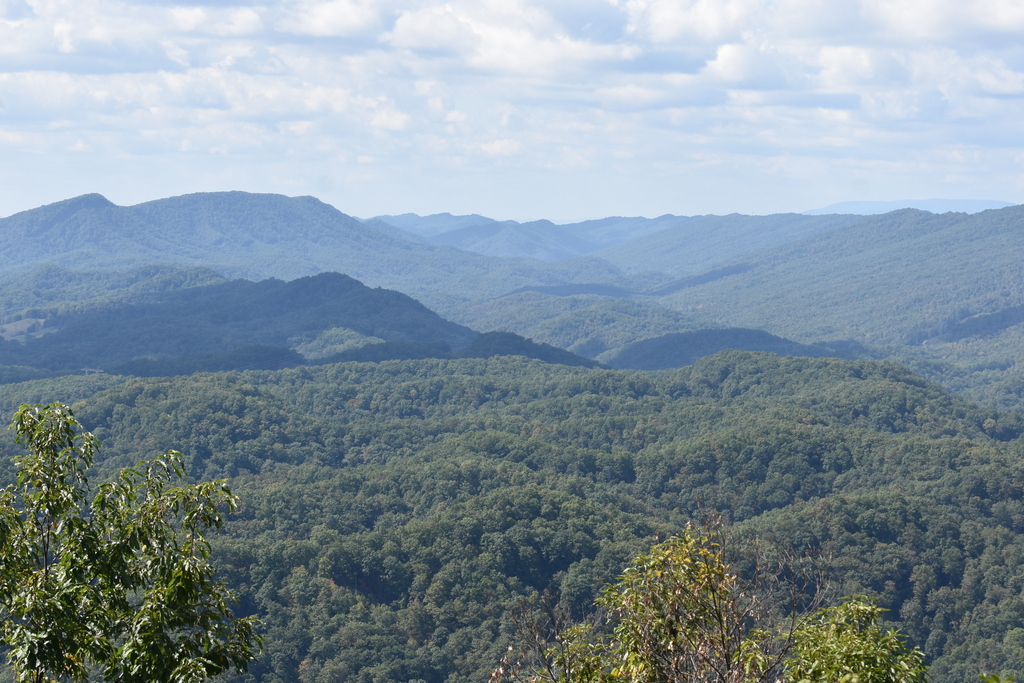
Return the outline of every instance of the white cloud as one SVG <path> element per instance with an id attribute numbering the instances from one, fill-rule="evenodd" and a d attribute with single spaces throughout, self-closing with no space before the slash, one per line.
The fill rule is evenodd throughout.
<path id="1" fill-rule="evenodd" d="M 786 79 L 783 56 L 776 50 L 748 44 L 726 44 L 719 47 L 713 60 L 707 63 L 704 73 L 733 87 L 743 85 L 756 90 L 784 87 Z"/>
<path id="2" fill-rule="evenodd" d="M 370 122 L 373 127 L 380 129 L 394 131 L 402 131 L 407 127 L 412 117 L 398 109 L 391 103 L 386 101 L 382 101 L 375 104 Z"/>
<path id="3" fill-rule="evenodd" d="M 1011 200 L 1024 199 L 1024 134 L 1018 125 L 1024 114 L 1024 4 L 1019 0 L 342 0 L 269 0 L 265 2 L 133 3 L 126 0 L 0 0 L 1 179 L 13 189 L 0 200 L 0 214 L 24 207 L 41 181 L 23 170 L 36 158 L 70 174 L 82 158 L 92 160 L 83 177 L 134 188 L 148 176 L 154 197 L 173 193 L 184 164 L 190 177 L 258 189 L 319 193 L 314 178 L 371 178 L 356 166 L 372 159 L 372 185 L 335 186 L 336 201 L 370 202 L 373 196 L 457 202 L 495 192 L 468 192 L 498 172 L 509 187 L 581 187 L 558 196 L 584 213 L 589 202 L 634 202 L 634 211 L 782 210 L 859 197 L 826 195 L 840 190 L 940 196 L 953 178 L 966 185 L 954 195 L 995 194 Z M 737 202 L 729 173 L 740 179 L 768 178 Z M 117 169 L 143 157 L 153 173 L 126 175 Z M 69 175 L 46 185 L 66 195 L 82 183 Z M 489 211 L 453 203 L 432 209 Z M 702 187 L 685 198 L 671 187 Z M 587 188 L 623 188 L 597 197 Z M 527 193 L 540 203 L 547 189 Z M 376 212 L 418 208 L 388 205 Z M 376 209 L 342 206 L 369 215 Z"/>
<path id="4" fill-rule="evenodd" d="M 522 148 L 522 144 L 513 139 L 499 139 L 487 142 L 481 145 L 481 149 L 487 154 L 491 156 L 503 157 L 512 156 L 519 153 Z"/>
<path id="5" fill-rule="evenodd" d="M 626 6 L 630 15 L 630 30 L 656 43 L 680 40 L 688 40 L 703 43 L 729 42 L 741 37 L 744 31 L 755 25 L 762 24 L 767 3 L 762 0 L 628 0 Z"/>
<path id="6" fill-rule="evenodd" d="M 202 7 L 175 7 L 171 9 L 171 15 L 178 30 L 186 32 L 194 31 L 206 24 L 208 19 L 207 13 Z"/>
<path id="7" fill-rule="evenodd" d="M 57 44 L 57 49 L 62 53 L 70 53 L 75 51 L 75 46 L 72 40 L 71 35 L 73 28 L 71 23 L 64 21 L 57 21 L 53 27 L 53 32 L 54 38 Z"/>
<path id="8" fill-rule="evenodd" d="M 624 84 L 598 88 L 595 92 L 596 97 L 607 107 L 646 108 L 663 103 L 670 95 L 664 88 L 652 87 L 629 82 Z"/>
<path id="9" fill-rule="evenodd" d="M 224 19 L 215 25 L 214 31 L 220 35 L 229 36 L 238 36 L 260 32 L 263 28 L 262 20 L 258 12 L 251 8 L 239 8 L 229 11 Z"/>
<path id="10" fill-rule="evenodd" d="M 387 39 L 391 45 L 400 48 L 458 53 L 465 53 L 473 51 L 480 39 L 470 22 L 456 13 L 450 4 L 430 6 L 413 11 L 404 12 L 398 17 L 393 30 Z"/>
<path id="11" fill-rule="evenodd" d="M 279 25 L 282 30 L 312 36 L 333 36 L 338 37 L 355 35 L 378 27 L 384 3 L 373 0 L 301 0 L 286 6 L 283 18 Z"/>

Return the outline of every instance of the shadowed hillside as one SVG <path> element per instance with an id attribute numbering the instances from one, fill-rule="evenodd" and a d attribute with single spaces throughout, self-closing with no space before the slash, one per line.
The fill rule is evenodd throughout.
<path id="1" fill-rule="evenodd" d="M 0 344 L 0 364 L 23 365 L 62 371 L 112 366 L 142 357 L 158 360 L 210 354 L 224 354 L 255 345 L 304 349 L 319 339 L 325 344 L 341 343 L 336 330 L 347 330 L 347 341 L 368 343 L 384 341 L 431 343 L 458 350 L 468 345 L 478 333 L 445 320 L 405 294 L 389 290 L 371 289 L 349 277 L 332 272 L 291 281 L 269 280 L 258 282 L 240 280 L 165 292 L 80 312 L 61 313 L 58 309 L 43 319 L 41 333 L 20 343 L 11 341 Z"/>

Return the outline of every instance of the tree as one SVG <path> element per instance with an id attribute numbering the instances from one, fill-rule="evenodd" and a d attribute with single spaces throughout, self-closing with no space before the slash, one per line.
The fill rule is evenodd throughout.
<path id="1" fill-rule="evenodd" d="M 748 590 L 735 571 L 723 560 L 718 534 L 704 533 L 691 525 L 684 534 L 653 547 L 648 554 L 638 557 L 613 586 L 604 593 L 600 603 L 615 617 L 613 648 L 620 663 L 613 670 L 616 675 L 630 681 L 717 681 L 723 683 L 750 680 L 767 680 L 780 658 L 773 651 L 773 638 L 756 622 L 766 615 L 758 595 Z"/>
<path id="2" fill-rule="evenodd" d="M 752 581 L 746 583 L 724 557 L 719 519 L 703 526 L 688 525 L 682 534 L 657 545 L 635 559 L 614 584 L 607 588 L 598 602 L 610 630 L 599 623 L 583 624 L 557 630 L 550 642 L 543 642 L 542 629 L 527 629 L 527 650 L 512 648 L 491 681 L 526 679 L 534 683 L 740 683 L 777 680 L 799 616 L 808 607 L 797 595 L 800 585 L 792 558 L 783 558 L 780 564 L 759 566 Z M 809 596 L 810 605 L 817 605 L 818 595 Z"/>
<path id="3" fill-rule="evenodd" d="M 22 405 L 10 425 L 28 452 L 15 459 L 18 470 L 17 484 L 0 490 L 0 637 L 8 648 L 8 661 L 18 681 L 37 683 L 66 680 L 83 681 L 98 673 L 103 680 L 127 683 L 192 683 L 234 668 L 244 671 L 260 645 L 254 618 L 233 618 L 229 606 L 234 596 L 216 579 L 205 531 L 222 527 L 222 509 L 233 510 L 237 501 L 223 480 L 185 486 L 181 454 L 173 451 L 121 471 L 114 481 L 100 485 L 90 501 L 87 475 L 100 443 L 80 426 L 67 406 L 56 403 L 45 406 Z"/>
<path id="4" fill-rule="evenodd" d="M 877 623 L 883 610 L 862 597 L 846 599 L 840 606 L 815 609 L 815 597 L 802 604 L 793 591 L 788 606 L 778 599 L 781 587 L 800 588 L 797 580 L 755 577 L 745 582 L 724 557 L 719 526 L 689 527 L 680 535 L 653 547 L 649 553 L 637 557 L 598 602 L 611 629 L 602 630 L 599 622 L 560 628 L 549 638 L 535 625 L 524 632 L 528 648 L 512 648 L 492 677 L 492 683 L 522 680 L 537 683 L 743 683 L 787 681 L 793 683 L 924 683 L 926 670 L 922 652 L 908 649 L 899 632 L 882 630 Z M 793 559 L 785 559 L 773 568 L 794 575 Z M 766 565 L 754 571 L 763 576 L 768 573 Z M 547 611 L 557 623 L 556 611 L 548 607 Z"/>
<path id="5" fill-rule="evenodd" d="M 920 650 L 907 648 L 900 634 L 892 629 L 885 631 L 878 624 L 884 610 L 862 596 L 854 596 L 844 600 L 840 605 L 823 609 L 802 624 L 795 633 L 794 644 L 787 662 L 788 680 L 802 683 L 924 683 L 927 669 L 924 664 L 924 655 Z"/>

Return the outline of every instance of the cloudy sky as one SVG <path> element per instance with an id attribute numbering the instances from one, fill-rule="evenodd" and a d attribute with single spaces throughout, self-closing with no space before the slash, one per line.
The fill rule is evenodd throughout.
<path id="1" fill-rule="evenodd" d="M 574 220 L 599 216 L 799 211 L 847 200 L 966 198 L 1024 201 L 1024 0 L 341 0 L 209 0 L 186 4 L 149 0 L 0 0 L 0 216 L 91 191 L 124 205 L 189 192 L 232 189 L 316 196 L 355 216 L 412 212 L 480 213 L 498 218 Z"/>

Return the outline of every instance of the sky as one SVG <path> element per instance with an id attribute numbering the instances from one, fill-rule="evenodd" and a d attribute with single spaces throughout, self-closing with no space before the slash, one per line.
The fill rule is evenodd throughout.
<path id="1" fill-rule="evenodd" d="M 315 196 L 352 215 L 478 213 L 500 219 L 572 221 L 605 216 L 803 211 L 837 202 L 926 198 L 1024 200 L 1024 0 L 319 0 L 167 2 L 160 0 L 0 0 L 0 216 L 89 192 L 98 192 L 121 205 L 192 192 L 234 190 Z"/>

